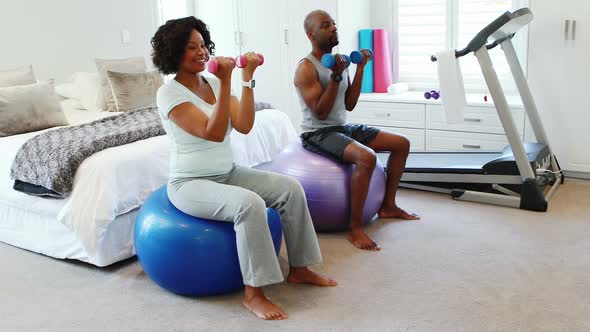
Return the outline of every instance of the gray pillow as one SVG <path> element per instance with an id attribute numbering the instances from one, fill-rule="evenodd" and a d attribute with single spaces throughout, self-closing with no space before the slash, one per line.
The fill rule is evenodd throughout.
<path id="1" fill-rule="evenodd" d="M 132 58 L 120 59 L 95 59 L 97 69 L 100 79 L 101 88 L 106 104 L 106 110 L 111 112 L 116 111 L 116 106 L 107 74 L 108 70 L 119 72 L 132 73 L 141 73 L 146 72 L 145 58 L 141 57 L 130 57 Z"/>
<path id="2" fill-rule="evenodd" d="M 36 79 L 34 75 L 32 65 L 28 65 L 9 70 L 4 70 L 0 71 L 0 87 L 8 87 L 24 85 L 32 84 L 36 83 Z"/>
<path id="3" fill-rule="evenodd" d="M 122 73 L 108 70 L 107 74 L 112 91 L 117 111 L 122 112 L 131 111 L 153 107 L 156 107 L 156 95 L 158 90 L 163 83 L 163 78 L 158 72 L 136 73 Z"/>
<path id="4" fill-rule="evenodd" d="M 0 137 L 2 137 L 45 129 L 56 126 L 69 125 L 61 108 L 52 83 L 48 82 L 40 82 L 35 84 L 2 88 L 0 88 Z"/>
<path id="5" fill-rule="evenodd" d="M 274 108 L 270 103 L 260 102 L 255 102 L 255 111 L 259 111 L 263 109 L 274 109 Z"/>

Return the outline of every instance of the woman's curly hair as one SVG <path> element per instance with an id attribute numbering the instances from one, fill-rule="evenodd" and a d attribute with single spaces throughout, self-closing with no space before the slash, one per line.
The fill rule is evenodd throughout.
<path id="1" fill-rule="evenodd" d="M 209 53 L 213 56 L 215 49 L 215 45 L 211 40 L 209 31 L 205 23 L 193 16 L 189 16 L 184 18 L 169 20 L 159 28 L 151 40 L 152 49 L 152 60 L 156 68 L 163 74 L 173 74 L 177 72 L 193 29 L 196 29 L 202 36 Z"/>

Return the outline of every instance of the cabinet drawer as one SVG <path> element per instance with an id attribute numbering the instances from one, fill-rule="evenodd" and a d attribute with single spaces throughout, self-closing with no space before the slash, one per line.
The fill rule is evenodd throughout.
<path id="1" fill-rule="evenodd" d="M 452 124 L 447 123 L 443 107 L 440 105 L 426 105 L 427 119 L 427 129 L 448 130 L 469 132 L 499 134 L 505 134 L 505 132 L 495 108 L 491 107 L 477 107 L 469 106 L 465 107 L 463 116 L 464 120 L 460 123 Z M 524 109 L 512 109 L 512 115 L 518 131 L 522 135 L 524 128 Z"/>
<path id="2" fill-rule="evenodd" d="M 425 128 L 425 104 L 396 103 L 374 102 L 358 102 L 354 110 L 348 114 L 348 121 L 351 122 L 377 126 L 386 126 L 410 128 Z"/>
<path id="3" fill-rule="evenodd" d="M 406 136 L 410 141 L 410 151 L 425 151 L 425 131 L 422 129 L 414 129 L 402 128 L 388 127 L 375 126 L 375 127 L 385 131 Z"/>
<path id="4" fill-rule="evenodd" d="M 500 151 L 509 143 L 505 135 L 485 134 L 458 132 L 431 130 L 426 130 L 426 150 L 429 151 Z"/>

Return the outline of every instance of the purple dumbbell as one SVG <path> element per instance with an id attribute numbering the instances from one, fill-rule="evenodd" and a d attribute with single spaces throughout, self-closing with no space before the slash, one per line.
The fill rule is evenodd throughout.
<path id="1" fill-rule="evenodd" d="M 424 93 L 424 97 L 427 99 L 428 99 L 432 98 L 436 100 L 440 98 L 440 91 L 431 90 Z"/>

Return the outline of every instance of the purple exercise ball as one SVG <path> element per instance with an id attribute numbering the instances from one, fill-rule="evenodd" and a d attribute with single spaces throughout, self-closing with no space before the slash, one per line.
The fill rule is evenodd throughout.
<path id="1" fill-rule="evenodd" d="M 318 154 L 309 151 L 302 147 L 301 143 L 297 142 L 286 147 L 273 161 L 261 165 L 256 168 L 275 172 L 291 176 L 299 181 L 304 189 L 312 219 L 316 230 L 322 232 L 343 231 L 349 229 L 350 219 L 350 179 L 353 171 L 356 166 L 351 164 L 343 164 Z M 383 202 L 385 191 L 386 176 L 383 168 L 377 159 L 377 164 L 372 176 L 366 201 L 363 211 L 363 224 L 368 223 L 377 213 Z"/>

